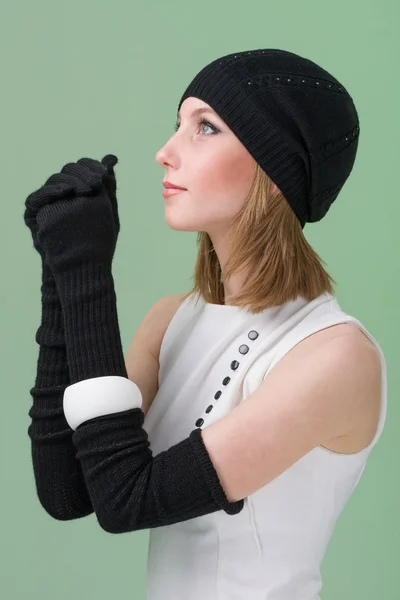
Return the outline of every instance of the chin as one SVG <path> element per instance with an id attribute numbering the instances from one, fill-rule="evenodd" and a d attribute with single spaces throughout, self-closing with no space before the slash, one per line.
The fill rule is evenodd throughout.
<path id="1" fill-rule="evenodd" d="M 169 228 L 179 231 L 191 231 L 195 232 L 199 231 L 200 224 L 191 220 L 187 219 L 182 212 L 178 210 L 174 211 L 165 210 L 165 221 Z M 181 215 L 178 213 L 181 212 Z"/>
<path id="2" fill-rule="evenodd" d="M 197 232 L 198 228 L 194 225 L 186 224 L 183 222 L 179 222 L 176 220 L 170 219 L 166 219 L 166 222 L 169 227 L 170 228 L 177 231 L 184 231 L 191 232 L 189 231 Z"/>

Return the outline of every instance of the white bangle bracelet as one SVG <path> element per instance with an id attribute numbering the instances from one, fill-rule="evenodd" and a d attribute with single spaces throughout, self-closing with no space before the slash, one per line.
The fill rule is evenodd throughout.
<path id="1" fill-rule="evenodd" d="M 70 427 L 74 430 L 82 423 L 87 420 L 99 416 L 116 413 L 135 408 L 142 408 L 142 395 L 137 385 L 129 379 L 119 376 L 105 376 L 82 380 L 67 387 L 64 392 L 63 399 L 63 408 L 65 417 Z"/>

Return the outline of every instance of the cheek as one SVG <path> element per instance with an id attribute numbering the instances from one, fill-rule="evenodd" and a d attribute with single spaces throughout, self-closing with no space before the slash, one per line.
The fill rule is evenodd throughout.
<path id="1" fill-rule="evenodd" d="M 242 147 L 235 150 L 231 148 L 225 152 L 219 152 L 208 158 L 201 171 L 201 177 L 197 180 L 196 193 L 198 192 L 205 198 L 221 201 L 226 197 L 232 206 L 239 202 L 244 200 L 248 192 L 252 177 L 254 161 L 249 153 L 243 152 Z"/>

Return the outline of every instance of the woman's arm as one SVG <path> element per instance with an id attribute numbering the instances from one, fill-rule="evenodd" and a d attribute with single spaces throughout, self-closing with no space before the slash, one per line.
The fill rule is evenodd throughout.
<path id="1" fill-rule="evenodd" d="M 61 304 L 53 275 L 47 264 L 42 261 L 42 312 L 41 323 L 35 338 L 39 346 L 39 352 L 35 385 L 30 391 L 33 401 L 29 414 L 31 422 L 28 428 L 28 434 L 31 440 L 31 453 L 36 489 L 41 504 L 48 514 L 57 520 L 72 520 L 92 514 L 94 510 L 87 489 L 80 462 L 76 457 L 76 449 L 72 441 L 73 430 L 66 421 L 63 409 L 63 396 L 65 389 L 70 383 L 70 377 L 66 349 Z M 126 365 L 128 377 L 138 385 L 143 397 L 143 412 L 146 414 L 158 390 L 159 350 L 166 329 L 182 300 L 183 294 L 176 294 L 163 297 L 154 304 L 143 318 L 133 336 L 126 355 Z"/>
<path id="2" fill-rule="evenodd" d="M 76 450 L 72 442 L 72 431 L 65 418 L 63 408 L 63 399 L 64 389 L 71 383 L 67 358 L 61 302 L 54 278 L 38 234 L 36 201 L 40 206 L 49 192 L 64 195 L 66 186 L 54 181 L 52 175 L 41 188 L 29 195 L 25 202 L 24 221 L 31 233 L 34 247 L 41 257 L 42 279 L 42 308 L 41 323 L 35 338 L 39 346 L 39 352 L 35 385 L 30 391 L 33 403 L 29 412 L 31 422 L 28 428 L 28 434 L 31 440 L 31 452 L 36 489 L 41 504 L 49 515 L 60 520 L 70 520 L 86 516 L 94 512 L 87 489 L 80 462 L 76 457 Z M 103 181 L 112 199 L 116 194 L 116 181 L 113 167 L 114 161 L 107 161 L 107 171 L 103 176 Z M 90 159 L 86 161 L 93 173 L 106 170 L 104 166 Z M 113 215 L 116 227 L 119 231 L 118 212 L 114 210 Z"/>
<path id="3" fill-rule="evenodd" d="M 66 421 L 63 410 L 63 396 L 65 388 L 70 384 L 70 378 L 65 343 L 61 304 L 54 279 L 49 267 L 42 258 L 42 310 L 41 323 L 35 338 L 39 346 L 39 353 L 35 385 L 30 391 L 33 402 L 28 414 L 32 420 L 28 428 L 28 434 L 31 440 L 31 453 L 36 489 L 40 503 L 49 515 L 59 520 L 71 520 L 86 516 L 94 512 L 86 486 L 80 462 L 76 457 L 76 450 L 72 442 L 72 430 Z"/>
<path id="4" fill-rule="evenodd" d="M 47 264 L 42 262 L 42 320 L 35 338 L 40 347 L 35 385 L 30 391 L 33 401 L 29 414 L 31 421 L 28 431 L 31 441 L 31 453 L 37 493 L 41 504 L 49 515 L 59 520 L 72 520 L 92 514 L 94 510 L 87 489 L 80 462 L 76 457 L 76 449 L 72 441 L 73 430 L 66 421 L 63 409 L 63 397 L 65 389 L 70 383 L 70 377 L 66 349 L 61 305 L 54 278 Z M 166 328 L 181 302 L 184 295 L 177 294 L 163 297 L 154 304 L 143 318 L 133 336 L 126 355 L 126 365 L 128 377 L 138 385 L 143 397 L 143 412 L 146 414 L 158 390 L 159 350 Z"/>
<path id="5" fill-rule="evenodd" d="M 169 525 L 222 510 L 231 516 L 243 510 L 244 501 L 229 502 L 202 440 L 201 429 L 192 430 L 189 437 L 153 457 L 144 423 L 141 394 L 127 376 L 126 368 L 121 359 L 121 344 L 114 283 L 110 265 L 97 262 L 84 261 L 55 273 L 63 309 L 66 344 L 72 384 L 66 389 L 63 402 L 66 418 L 74 429 L 73 440 L 99 524 L 108 533 L 121 533 Z M 122 406 L 135 406 L 140 395 L 140 407 L 125 410 Z M 82 413 L 96 415 L 81 418 Z M 92 320 L 88 322 L 87 315 L 92 315 Z"/>
<path id="6" fill-rule="evenodd" d="M 172 294 L 163 297 L 153 304 L 139 325 L 130 343 L 125 360 L 128 378 L 136 384 L 142 393 L 142 412 L 146 415 L 158 391 L 159 359 L 161 344 L 168 326 L 184 298 L 187 294 Z"/>

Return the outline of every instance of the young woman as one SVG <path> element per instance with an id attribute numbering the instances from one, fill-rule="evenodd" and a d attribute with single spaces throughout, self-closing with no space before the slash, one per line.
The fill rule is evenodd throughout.
<path id="1" fill-rule="evenodd" d="M 317 600 L 321 587 L 320 566 L 335 523 L 365 469 L 367 458 L 381 435 L 386 417 L 387 387 L 385 358 L 377 341 L 356 318 L 343 312 L 333 292 L 332 281 L 303 235 L 304 223 L 322 220 L 354 167 L 360 123 L 351 97 L 337 79 L 310 60 L 284 50 L 260 49 L 217 58 L 198 73 L 180 99 L 176 131 L 155 156 L 164 171 L 165 219 L 172 229 L 200 232 L 194 287 L 188 294 L 168 296 L 154 305 L 137 330 L 125 358 L 122 352 L 111 267 L 119 230 L 114 156 L 68 164 L 26 199 L 25 220 L 43 260 L 43 320 L 36 337 L 40 350 L 29 431 L 38 496 L 46 511 L 56 519 L 75 519 L 94 512 L 101 527 L 112 534 L 150 529 L 147 581 L 148 600 L 175 599 Z"/>

